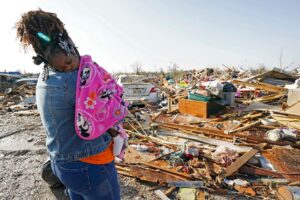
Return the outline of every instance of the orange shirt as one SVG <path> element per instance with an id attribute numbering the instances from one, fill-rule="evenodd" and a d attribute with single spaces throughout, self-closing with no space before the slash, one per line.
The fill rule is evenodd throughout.
<path id="1" fill-rule="evenodd" d="M 80 161 L 91 164 L 106 164 L 112 162 L 114 160 L 113 147 L 113 142 L 111 142 L 107 148 L 102 152 L 98 154 L 94 155 L 81 159 L 80 160 Z"/>

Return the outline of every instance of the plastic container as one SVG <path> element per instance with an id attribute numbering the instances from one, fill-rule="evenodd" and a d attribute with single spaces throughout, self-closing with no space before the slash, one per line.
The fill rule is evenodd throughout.
<path id="1" fill-rule="evenodd" d="M 276 120 L 267 118 L 265 119 L 261 119 L 261 123 L 264 125 L 269 126 L 274 126 L 278 125 L 278 122 Z"/>
<path id="2" fill-rule="evenodd" d="M 224 92 L 224 98 L 227 102 L 228 100 L 228 104 L 231 106 L 234 106 L 235 104 L 235 96 L 236 92 Z"/>
<path id="3" fill-rule="evenodd" d="M 124 141 L 124 137 L 123 139 L 120 134 L 115 137 L 113 137 L 114 144 L 113 145 L 113 150 L 114 156 L 118 156 L 121 152 L 123 145 Z"/>
<path id="4" fill-rule="evenodd" d="M 237 88 L 232 84 L 227 82 L 223 85 L 223 92 L 237 92 Z"/>
<path id="5" fill-rule="evenodd" d="M 209 102 L 212 98 L 210 97 L 204 96 L 200 94 L 194 94 L 190 92 L 189 91 L 188 98 L 189 99 L 199 101 Z"/>

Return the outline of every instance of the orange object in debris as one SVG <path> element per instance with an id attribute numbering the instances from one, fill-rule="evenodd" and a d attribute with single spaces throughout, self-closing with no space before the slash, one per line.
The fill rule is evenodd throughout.
<path id="1" fill-rule="evenodd" d="M 114 160 L 113 147 L 113 142 L 111 142 L 107 148 L 102 152 L 98 154 L 94 155 L 81 159 L 80 160 L 80 161 L 91 164 L 106 164 L 112 162 Z"/>
<path id="2" fill-rule="evenodd" d="M 199 101 L 186 99 L 179 99 L 179 112 L 182 114 L 186 114 L 202 118 L 208 118 L 209 116 L 209 114 L 213 114 L 223 109 L 223 106 L 210 102 Z"/>

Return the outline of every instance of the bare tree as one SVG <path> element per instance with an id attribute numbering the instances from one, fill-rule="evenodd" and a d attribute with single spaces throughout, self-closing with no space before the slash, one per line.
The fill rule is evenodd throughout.
<path id="1" fill-rule="evenodd" d="M 282 70 L 283 64 L 283 50 L 281 49 L 279 57 L 279 65 Z"/>
<path id="2" fill-rule="evenodd" d="M 163 67 L 160 67 L 158 73 L 159 71 L 159 73 L 164 75 L 165 73 Z"/>
<path id="3" fill-rule="evenodd" d="M 133 63 L 131 66 L 132 69 L 135 74 L 138 75 L 141 73 L 142 69 L 142 64 L 141 63 L 137 61 L 138 62 Z"/>
<path id="4" fill-rule="evenodd" d="M 175 62 L 171 67 L 170 65 L 168 69 L 169 73 L 171 73 L 174 79 L 175 75 L 176 77 L 179 67 Z"/>

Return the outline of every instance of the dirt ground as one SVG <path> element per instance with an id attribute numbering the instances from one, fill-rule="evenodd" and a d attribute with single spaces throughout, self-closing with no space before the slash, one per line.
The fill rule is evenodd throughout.
<path id="1" fill-rule="evenodd" d="M 41 170 L 41 166 L 48 156 L 45 147 L 45 135 L 39 116 L 16 116 L 12 113 L 6 113 L 1 115 L 0 116 L 0 137 L 14 133 L 11 135 L 4 138 L 0 139 L 0 199 L 11 200 L 11 199 L 38 200 L 53 200 L 57 199 L 62 200 L 67 199 L 62 188 L 51 190 L 45 182 L 41 178 L 40 174 Z M 151 185 L 137 181 L 132 178 L 121 176 L 119 178 L 121 189 L 121 196 L 123 200 L 154 199 L 158 199 L 152 191 L 147 190 Z"/>

